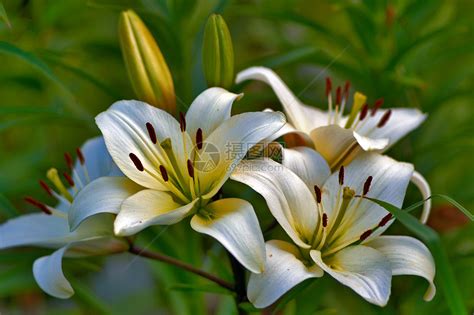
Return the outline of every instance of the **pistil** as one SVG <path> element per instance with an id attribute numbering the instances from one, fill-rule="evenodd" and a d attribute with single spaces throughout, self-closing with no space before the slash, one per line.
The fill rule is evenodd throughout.
<path id="1" fill-rule="evenodd" d="M 72 203 L 73 199 L 72 195 L 70 193 L 66 188 L 59 177 L 57 169 L 53 168 L 51 168 L 47 173 L 47 178 L 51 181 L 62 196 Z"/>

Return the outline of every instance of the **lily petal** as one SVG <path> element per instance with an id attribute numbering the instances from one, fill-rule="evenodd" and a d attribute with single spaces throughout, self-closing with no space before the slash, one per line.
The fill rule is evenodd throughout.
<path id="1" fill-rule="evenodd" d="M 344 181 L 343 186 L 347 186 L 354 190 L 356 194 L 362 195 L 364 184 L 369 176 L 373 177 L 368 194 L 369 197 L 385 201 L 399 207 L 402 205 L 408 184 L 413 172 L 413 165 L 406 163 L 398 162 L 388 157 L 375 153 L 364 153 L 345 168 Z M 375 203 L 365 199 L 353 198 L 349 205 L 341 222 L 335 229 L 335 234 L 327 241 L 332 242 L 331 247 L 336 248 L 359 239 L 364 232 L 377 226 L 385 215 L 389 214 L 386 210 Z M 339 182 L 339 172 L 334 172 L 323 187 L 323 192 L 322 201 L 325 211 L 328 216 L 328 228 L 332 231 L 338 207 L 337 196 L 341 190 Z M 383 228 L 378 229 L 379 234 L 390 225 L 386 224 Z"/>
<path id="2" fill-rule="evenodd" d="M 71 297 L 74 293 L 74 291 L 69 282 L 65 277 L 62 270 L 62 259 L 64 254 L 68 247 L 69 246 L 65 246 L 56 251 L 51 255 L 42 257 L 36 260 L 33 265 L 33 273 L 36 281 L 43 291 L 57 298 L 66 299 Z"/>
<path id="3" fill-rule="evenodd" d="M 285 293 L 298 284 L 307 279 L 321 277 L 324 271 L 316 265 L 308 267 L 302 262 L 303 259 L 298 248 L 294 245 L 283 241 L 271 240 L 266 243 L 266 257 L 265 272 L 258 274 L 251 274 L 249 279 L 247 291 L 248 297 L 254 306 L 258 308 L 263 308 L 272 304 Z"/>
<path id="4" fill-rule="evenodd" d="M 428 116 L 417 109 L 399 108 L 391 109 L 392 112 L 389 119 L 385 125 L 381 128 L 378 128 L 377 125 L 387 110 L 380 110 L 372 117 L 365 122 L 362 127 L 357 130 L 358 134 L 374 139 L 386 138 L 389 139 L 389 145 L 384 148 L 386 150 L 407 134 L 418 127 Z"/>
<path id="5" fill-rule="evenodd" d="M 209 204 L 204 208 L 208 215 L 197 214 L 192 217 L 191 224 L 192 228 L 198 232 L 206 234 L 215 238 L 246 268 L 252 272 L 259 273 L 263 271 L 265 260 L 265 250 L 264 241 L 257 217 L 251 204 L 245 200 L 233 198 L 219 199 Z"/>
<path id="6" fill-rule="evenodd" d="M 37 213 L 19 216 L 0 225 L 0 249 L 22 246 L 32 245 L 57 248 L 74 241 L 82 240 L 96 237 L 112 235 L 112 218 L 106 216 L 98 218 L 91 218 L 77 229 L 73 232 L 70 232 L 67 220 L 66 218 Z"/>
<path id="7" fill-rule="evenodd" d="M 433 257 L 427 247 L 421 242 L 414 238 L 406 236 L 380 236 L 365 244 L 364 245 L 371 247 L 379 251 L 387 258 L 391 265 L 393 275 L 413 275 L 425 278 L 429 283 L 429 287 L 423 298 L 427 301 L 431 301 L 436 292 L 436 288 L 433 282 L 435 275 L 435 265 Z"/>
<path id="8" fill-rule="evenodd" d="M 291 149 L 284 149 L 283 154 L 283 162 L 282 164 L 291 170 L 303 180 L 307 185 L 311 192 L 314 190 L 314 185 L 317 185 L 320 189 L 331 173 L 329 166 L 323 157 L 319 153 L 312 149 L 305 147 L 296 147 Z"/>
<path id="9" fill-rule="evenodd" d="M 231 179 L 241 182 L 249 186 L 264 197 L 271 212 L 275 218 L 292 240 L 300 247 L 309 248 L 318 220 L 317 205 L 312 193 L 301 179 L 297 175 L 287 168 L 269 159 L 255 160 L 242 161 L 231 177 Z"/>
<path id="10" fill-rule="evenodd" d="M 431 190 L 429 185 L 425 178 L 419 173 L 416 171 L 414 171 L 412 176 L 411 181 L 420 191 L 425 202 L 423 206 L 423 211 L 420 220 L 424 225 L 426 223 L 429 217 L 431 209 L 432 202 L 431 199 L 427 199 L 432 196 L 431 195 Z"/>
<path id="11" fill-rule="evenodd" d="M 278 112 L 273 113 L 263 112 L 249 112 L 233 116 L 229 119 L 225 121 L 209 136 L 206 141 L 209 145 L 213 145 L 218 150 L 219 158 L 216 167 L 208 172 L 199 170 L 201 174 L 200 179 L 201 190 L 203 193 L 203 199 L 209 199 L 214 196 L 230 175 L 233 170 L 244 157 L 247 152 L 250 148 L 273 134 L 282 128 L 285 123 L 285 118 L 283 114 Z M 212 156 L 208 155 L 202 157 L 201 163 L 205 163 L 206 159 L 211 160 Z"/>
<path id="12" fill-rule="evenodd" d="M 178 123 L 171 115 L 164 111 L 139 101 L 120 101 L 115 103 L 106 111 L 96 116 L 96 122 L 104 137 L 108 151 L 119 168 L 128 178 L 145 187 L 165 191 L 167 190 L 157 165 L 167 164 L 165 166 L 170 164 L 167 155 L 159 145 L 153 143 L 147 131 L 146 123 L 150 123 L 153 127 L 158 142 L 162 142 L 166 139 L 170 139 L 173 152 L 183 160 L 178 166 L 182 175 L 187 174 L 186 163 L 188 157 L 185 153 L 184 142 L 186 146 L 186 152 L 191 152 L 192 142 L 187 133 L 182 133 Z M 131 152 L 140 160 L 146 171 L 137 170 L 129 155 Z"/>
<path id="13" fill-rule="evenodd" d="M 83 220 L 100 213 L 109 213 L 116 214 L 119 212 L 122 202 L 130 196 L 138 192 L 142 187 L 125 177 L 102 177 L 93 181 L 82 189 L 75 197 L 70 211 L 68 216 L 68 220 L 71 230 L 75 230 Z"/>
<path id="14" fill-rule="evenodd" d="M 238 73 L 236 79 L 236 83 L 240 83 L 246 80 L 258 80 L 266 83 L 271 86 L 280 101 L 289 120 L 297 129 L 309 134 L 310 131 L 318 126 L 327 124 L 328 119 L 327 114 L 315 108 L 303 105 L 276 73 L 271 69 L 263 67 L 252 67 Z"/>
<path id="15" fill-rule="evenodd" d="M 199 199 L 196 199 L 189 204 L 183 205 L 175 201 L 171 193 L 148 189 L 150 190 L 143 190 L 135 194 L 124 201 L 114 223 L 114 230 L 116 235 L 127 236 L 137 233 L 149 226 L 154 225 L 170 225 L 178 222 L 188 215 L 192 210 L 194 206 Z"/>
<path id="16" fill-rule="evenodd" d="M 243 94 L 235 94 L 227 91 L 227 90 L 217 87 L 207 89 L 203 92 L 193 101 L 186 114 L 186 118 L 187 130 L 192 138 L 200 127 L 203 133 L 204 139 L 212 133 L 218 126 L 231 117 L 231 111 L 233 102 L 241 97 Z"/>
<path id="17" fill-rule="evenodd" d="M 312 249 L 310 254 L 315 263 L 341 283 L 349 287 L 369 302 L 381 306 L 385 306 L 389 299 L 391 286 L 391 265 L 382 253 L 372 248 L 365 246 L 359 245 L 345 248 L 329 258 L 321 258 L 321 252 Z"/>

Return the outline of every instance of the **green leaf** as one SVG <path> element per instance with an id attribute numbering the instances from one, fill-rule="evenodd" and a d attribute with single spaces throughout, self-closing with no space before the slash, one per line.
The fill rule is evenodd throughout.
<path id="1" fill-rule="evenodd" d="M 16 216 L 20 215 L 20 213 L 10 202 L 3 194 L 0 194 L 0 214 L 7 218 L 12 218 Z"/>
<path id="2" fill-rule="evenodd" d="M 437 277 L 443 290 L 446 301 L 453 315 L 467 314 L 458 285 L 457 284 L 446 253 L 443 247 L 440 239 L 438 235 L 434 230 L 418 221 L 415 217 L 387 202 L 371 198 L 365 197 L 367 199 L 373 201 L 391 213 L 409 230 L 425 242 L 432 252 L 436 264 L 437 272 Z"/>
<path id="3" fill-rule="evenodd" d="M 170 286 L 169 285 L 168 290 L 182 291 L 185 292 L 204 292 L 220 294 L 228 295 L 232 295 L 234 294 L 230 291 L 221 287 L 215 285 L 207 284 L 174 284 Z"/>
<path id="4" fill-rule="evenodd" d="M 3 20 L 6 25 L 10 28 L 11 28 L 11 24 L 9 20 L 8 16 L 4 7 L 1 1 L 0 3 L 0 20 Z"/>
<path id="5" fill-rule="evenodd" d="M 474 215 L 467 210 L 466 208 L 456 201 L 450 197 L 442 194 L 434 194 L 424 200 L 417 202 L 406 208 L 402 211 L 409 212 L 421 206 L 428 200 L 433 198 L 434 197 L 438 197 L 443 199 L 447 201 L 453 205 L 464 214 L 472 221 L 474 221 Z"/>
<path id="6" fill-rule="evenodd" d="M 74 289 L 75 293 L 73 297 L 76 302 L 83 307 L 84 313 L 111 315 L 112 313 L 107 305 L 106 305 L 96 296 L 92 293 L 90 289 L 81 282 L 70 277 L 68 277 Z"/>

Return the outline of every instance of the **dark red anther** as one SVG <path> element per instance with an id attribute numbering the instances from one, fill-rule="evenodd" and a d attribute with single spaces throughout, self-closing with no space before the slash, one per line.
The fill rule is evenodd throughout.
<path id="1" fill-rule="evenodd" d="M 157 139 L 154 127 L 153 126 L 151 123 L 147 122 L 146 125 L 147 130 L 151 141 L 152 141 L 153 144 L 155 144 L 157 143 Z"/>
<path id="2" fill-rule="evenodd" d="M 52 190 L 43 180 L 39 180 L 39 183 L 41 187 L 45 190 L 48 195 L 53 196 L 53 194 Z"/>
<path id="3" fill-rule="evenodd" d="M 186 130 L 186 122 L 184 114 L 181 111 L 179 114 L 179 120 L 181 132 L 185 132 Z"/>
<path id="4" fill-rule="evenodd" d="M 371 113 L 371 116 L 374 116 L 378 110 L 383 105 L 384 101 L 384 99 L 382 98 L 380 98 L 376 100 L 374 104 L 374 108 L 373 106 Z"/>
<path id="5" fill-rule="evenodd" d="M 344 166 L 341 165 L 341 166 L 339 170 L 339 184 L 342 186 L 344 183 Z"/>
<path id="6" fill-rule="evenodd" d="M 316 185 L 314 185 L 314 189 L 316 197 L 316 199 L 317 203 L 321 203 L 322 197 L 321 191 L 319 187 Z"/>
<path id="7" fill-rule="evenodd" d="M 159 167 L 162 177 L 165 182 L 167 182 L 169 178 L 168 179 L 168 175 L 166 169 L 163 165 L 160 165 Z"/>
<path id="8" fill-rule="evenodd" d="M 366 231 L 360 236 L 360 241 L 364 241 L 366 239 L 372 234 L 373 231 L 374 230 L 370 229 Z"/>
<path id="9" fill-rule="evenodd" d="M 187 165 L 188 173 L 191 178 L 194 178 L 194 168 L 192 163 L 191 160 L 188 159 L 187 161 Z"/>
<path id="10" fill-rule="evenodd" d="M 326 213 L 323 213 L 322 221 L 323 227 L 327 227 L 328 223 L 328 217 Z"/>
<path id="11" fill-rule="evenodd" d="M 383 217 L 381 221 L 379 222 L 378 226 L 381 227 L 385 226 L 393 217 L 394 216 L 390 213 L 387 214 L 387 215 Z"/>
<path id="12" fill-rule="evenodd" d="M 340 105 L 341 104 L 342 94 L 341 88 L 339 85 L 336 90 L 336 105 Z"/>
<path id="13" fill-rule="evenodd" d="M 84 165 L 85 163 L 85 159 L 81 149 L 80 148 L 76 148 L 76 154 L 79 161 L 81 165 Z"/>
<path id="14" fill-rule="evenodd" d="M 390 109 L 386 111 L 380 120 L 377 126 L 379 128 L 381 128 L 385 126 L 389 119 L 391 115 L 392 111 Z"/>
<path id="15" fill-rule="evenodd" d="M 332 82 L 330 77 L 327 77 L 326 80 L 326 97 L 329 97 L 330 94 L 332 89 Z"/>
<path id="16" fill-rule="evenodd" d="M 50 215 L 53 213 L 51 211 L 47 206 L 31 197 L 25 197 L 24 200 L 30 204 L 36 207 L 45 213 L 45 214 Z"/>
<path id="17" fill-rule="evenodd" d="M 362 108 L 360 112 L 359 120 L 361 121 L 364 120 L 368 113 L 368 110 L 369 108 L 367 103 L 365 103 Z"/>
<path id="18" fill-rule="evenodd" d="M 64 157 L 67 165 L 69 169 L 73 169 L 73 160 L 71 156 L 67 151 L 65 154 L 64 152 Z"/>
<path id="19" fill-rule="evenodd" d="M 140 160 L 135 154 L 131 153 L 130 152 L 129 156 L 132 161 L 137 169 L 138 170 L 140 171 L 144 171 L 144 169 L 143 165 Z"/>
<path id="20" fill-rule="evenodd" d="M 74 181 L 70 175 L 66 172 L 64 172 L 63 175 L 64 177 L 71 187 L 75 186 Z"/>
<path id="21" fill-rule="evenodd" d="M 364 196 L 369 192 L 371 184 L 373 177 L 371 176 L 369 176 L 366 180 L 364 184 L 363 190 L 363 194 Z"/>
<path id="22" fill-rule="evenodd" d="M 201 128 L 198 128 L 198 129 L 196 133 L 196 143 L 198 150 L 202 149 L 203 145 L 203 133 Z"/>
<path id="23" fill-rule="evenodd" d="M 346 103 L 349 97 L 350 83 L 349 81 L 348 81 L 345 82 L 344 91 L 344 98 L 346 101 Z"/>

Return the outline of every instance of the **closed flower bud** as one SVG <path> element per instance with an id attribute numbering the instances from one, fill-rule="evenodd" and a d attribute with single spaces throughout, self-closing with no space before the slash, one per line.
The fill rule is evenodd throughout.
<path id="1" fill-rule="evenodd" d="M 172 77 L 165 60 L 157 44 L 149 30 L 137 14 L 131 10 L 122 12 L 119 22 L 119 35 L 122 52 L 129 77 L 137 97 L 143 101 L 174 114 L 176 110 L 176 99 Z"/>
<path id="2" fill-rule="evenodd" d="M 231 37 L 226 24 L 222 16 L 213 14 L 209 18 L 205 27 L 203 47 L 203 62 L 205 78 L 209 87 L 217 86 L 228 89 L 233 84 L 234 76 L 234 55 Z"/>

